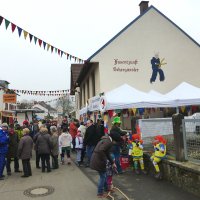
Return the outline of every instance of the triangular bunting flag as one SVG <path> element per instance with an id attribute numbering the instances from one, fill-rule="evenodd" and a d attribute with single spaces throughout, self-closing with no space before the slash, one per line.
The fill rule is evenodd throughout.
<path id="1" fill-rule="evenodd" d="M 47 46 L 47 52 L 51 46 L 49 43 Z"/>
<path id="2" fill-rule="evenodd" d="M 5 19 L 5 23 L 6 29 L 6 31 L 8 27 L 10 23 L 10 21 L 6 19 Z"/>
<path id="3" fill-rule="evenodd" d="M 25 41 L 26 40 L 28 33 L 27 31 L 23 30 L 24 36 Z"/>
<path id="4" fill-rule="evenodd" d="M 11 26 L 12 32 L 14 32 L 16 28 L 16 25 L 12 23 L 11 22 Z"/>
<path id="5" fill-rule="evenodd" d="M 54 48 L 55 47 L 51 46 L 51 52 L 53 53 Z"/>
<path id="6" fill-rule="evenodd" d="M 34 36 L 34 40 L 35 44 L 36 45 L 38 38 Z"/>
<path id="7" fill-rule="evenodd" d="M 55 53 L 57 53 L 57 48 L 55 48 Z"/>
<path id="8" fill-rule="evenodd" d="M 29 35 L 30 43 L 31 43 L 33 36 L 33 35 L 29 33 Z"/>
<path id="9" fill-rule="evenodd" d="M 185 106 L 181 106 L 181 112 L 183 112 L 184 114 L 186 107 Z"/>
<path id="10" fill-rule="evenodd" d="M 38 39 L 39 46 L 41 47 L 42 43 L 42 40 L 40 39 Z"/>
<path id="11" fill-rule="evenodd" d="M 61 58 L 64 52 L 62 50 L 61 53 Z"/>
<path id="12" fill-rule="evenodd" d="M 137 109 L 138 108 L 132 108 L 132 110 L 135 116 Z"/>
<path id="13" fill-rule="evenodd" d="M 4 18 L 1 16 L 0 17 L 0 25 L 1 25 Z"/>
<path id="14" fill-rule="evenodd" d="M 46 47 L 46 42 L 43 41 L 43 46 L 45 50 Z"/>
<path id="15" fill-rule="evenodd" d="M 60 49 L 58 49 L 58 53 L 60 56 Z"/>
<path id="16" fill-rule="evenodd" d="M 21 37 L 22 29 L 19 27 L 17 27 L 18 31 L 19 37 Z"/>
<path id="17" fill-rule="evenodd" d="M 69 55 L 67 52 L 66 56 L 67 54 L 67 60 L 69 56 Z"/>

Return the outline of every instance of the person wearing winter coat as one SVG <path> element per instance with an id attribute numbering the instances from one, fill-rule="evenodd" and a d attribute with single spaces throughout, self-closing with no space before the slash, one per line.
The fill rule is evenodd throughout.
<path id="1" fill-rule="evenodd" d="M 98 119 L 96 125 L 96 132 L 100 141 L 101 137 L 105 135 L 104 130 L 104 121 L 100 119 Z"/>
<path id="2" fill-rule="evenodd" d="M 69 128 L 69 132 L 72 137 L 72 147 L 73 145 L 72 150 L 73 151 L 75 151 L 75 138 L 77 133 L 78 125 L 78 121 L 75 119 L 70 123 Z"/>
<path id="3" fill-rule="evenodd" d="M 84 138 L 86 130 L 86 127 L 85 127 L 83 122 L 81 122 L 79 128 L 78 129 L 81 133 L 82 137 Z"/>
<path id="4" fill-rule="evenodd" d="M 115 158 L 115 161 L 117 168 L 118 173 L 121 174 L 123 172 L 122 169 L 120 162 L 120 155 L 121 147 L 123 143 L 123 137 L 126 133 L 120 129 L 121 122 L 120 117 L 118 117 L 118 116 L 114 118 L 112 123 L 113 125 L 110 131 L 110 135 L 117 143 L 113 145 L 112 150 L 112 152 Z"/>
<path id="5" fill-rule="evenodd" d="M 40 133 L 37 138 L 35 147 L 38 152 L 39 156 L 40 155 L 42 163 L 42 172 L 45 172 L 45 164 L 47 167 L 47 172 L 51 172 L 50 163 L 50 155 L 52 147 L 51 138 L 51 137 L 48 133 L 48 129 L 46 128 L 41 128 L 40 131 Z"/>
<path id="6" fill-rule="evenodd" d="M 83 146 L 83 138 L 80 130 L 78 130 L 77 133 L 75 140 L 75 145 L 76 143 L 75 147 L 77 156 L 76 154 L 76 162 L 79 167 L 81 163 L 81 157 Z"/>
<path id="7" fill-rule="evenodd" d="M 86 146 L 86 150 L 87 160 L 86 167 L 90 166 L 89 165 L 92 154 L 93 151 L 98 142 L 99 138 L 96 132 L 96 128 L 95 125 L 94 125 L 92 120 L 88 120 L 87 123 L 87 127 L 84 139 L 84 145 Z"/>
<path id="8" fill-rule="evenodd" d="M 58 169 L 59 165 L 58 164 L 58 160 L 59 148 L 58 139 L 58 135 L 56 126 L 51 126 L 50 128 L 51 136 L 52 150 L 51 149 L 52 163 L 52 168 L 54 169 Z"/>
<path id="9" fill-rule="evenodd" d="M 0 128 L 0 180 L 4 180 L 4 176 L 3 174 L 4 168 L 6 164 L 6 156 L 8 149 L 9 138 L 8 133 L 8 125 L 5 123 L 3 123 Z"/>
<path id="10" fill-rule="evenodd" d="M 101 198 L 105 197 L 104 192 L 106 192 L 108 191 L 107 178 L 106 169 L 107 161 L 107 159 L 115 170 L 116 168 L 116 166 L 114 160 L 111 155 L 111 151 L 112 147 L 115 142 L 110 136 L 103 136 L 96 146 L 93 152 L 90 162 L 90 167 L 95 170 L 99 173 L 99 178 L 97 194 L 98 197 Z"/>
<path id="11" fill-rule="evenodd" d="M 86 125 L 85 127 L 84 122 L 81 122 L 79 127 L 78 130 L 79 131 L 80 131 L 83 138 L 83 140 L 84 140 L 86 129 Z M 86 148 L 84 144 L 83 143 L 83 147 L 81 151 L 81 162 L 82 164 L 85 156 Z"/>
<path id="12" fill-rule="evenodd" d="M 63 127 L 63 131 L 61 135 L 59 137 L 59 145 L 61 149 L 62 154 L 61 155 L 61 160 L 63 165 L 64 163 L 64 157 L 66 153 L 67 155 L 67 163 L 70 164 L 71 164 L 70 154 L 71 150 L 72 138 L 71 134 L 68 132 L 68 128 L 67 127 Z"/>
<path id="13" fill-rule="evenodd" d="M 26 129 L 23 129 L 23 136 L 20 141 L 18 147 L 18 156 L 22 161 L 24 175 L 20 176 L 24 178 L 31 176 L 32 176 L 32 174 L 30 160 L 32 156 L 33 141 L 29 134 L 30 134 L 30 130 L 28 128 L 24 128 Z"/>
<path id="14" fill-rule="evenodd" d="M 19 140 L 23 137 L 23 132 L 22 127 L 18 124 L 16 124 L 15 127 L 15 131 L 18 136 Z"/>
<path id="15" fill-rule="evenodd" d="M 19 140 L 18 136 L 14 129 L 14 125 L 12 123 L 10 126 L 9 132 L 8 130 L 9 139 L 8 152 L 6 158 L 7 156 L 6 170 L 7 168 L 7 175 L 11 175 L 11 168 L 10 163 L 11 165 L 11 160 L 14 159 L 14 168 L 16 173 L 18 172 L 22 172 L 19 169 L 19 160 L 17 156 L 17 152 Z"/>

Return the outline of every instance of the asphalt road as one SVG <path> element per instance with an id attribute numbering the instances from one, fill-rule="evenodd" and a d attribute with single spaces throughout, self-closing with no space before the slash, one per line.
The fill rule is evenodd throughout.
<path id="1" fill-rule="evenodd" d="M 129 170 L 124 173 L 119 175 L 115 175 L 113 178 L 113 184 L 126 194 L 129 198 L 131 200 L 199 200 L 200 198 L 179 188 L 175 186 L 169 182 L 165 181 L 160 181 L 156 180 L 150 175 L 137 175 L 132 172 L 134 171 Z M 80 167 L 80 170 L 92 181 L 97 185 L 98 175 L 96 171 L 89 169 L 91 168 Z M 115 196 L 115 200 L 124 200 L 125 198 L 118 196 L 119 192 Z"/>

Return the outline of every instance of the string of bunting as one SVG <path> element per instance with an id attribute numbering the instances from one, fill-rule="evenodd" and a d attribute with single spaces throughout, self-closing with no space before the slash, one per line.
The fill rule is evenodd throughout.
<path id="1" fill-rule="evenodd" d="M 75 62 L 84 63 L 84 60 L 81 59 L 68 53 L 61 50 L 62 49 L 57 48 L 41 39 L 26 31 L 20 27 L 8 20 L 1 16 L 0 17 L 0 25 L 1 27 L 1 23 L 2 25 L 4 20 L 5 24 L 6 31 L 11 23 L 11 28 L 13 34 L 17 29 L 19 37 L 20 38 L 23 32 L 24 38 L 25 40 L 29 37 L 30 44 L 33 40 L 36 46 L 37 43 L 39 46 L 44 48 L 44 50 L 51 51 L 51 53 L 55 52 L 57 54 L 61 57 L 64 55 L 66 56 L 67 60 L 72 60 L 73 58 Z"/>
<path id="2" fill-rule="evenodd" d="M 26 90 L 12 89 L 0 88 L 0 90 L 2 90 L 6 92 L 7 93 L 19 93 L 27 95 L 32 95 L 47 96 L 61 96 L 66 95 L 70 93 L 70 92 L 69 88 L 68 90 L 63 90 L 47 91 L 34 91 Z"/>
<path id="3" fill-rule="evenodd" d="M 50 103 L 58 101 L 63 99 L 67 96 L 66 95 L 62 95 L 64 96 L 58 98 L 47 101 L 44 102 L 46 103 Z"/>

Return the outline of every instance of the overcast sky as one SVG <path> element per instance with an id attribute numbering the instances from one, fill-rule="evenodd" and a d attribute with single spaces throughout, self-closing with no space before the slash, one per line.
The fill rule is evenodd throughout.
<path id="1" fill-rule="evenodd" d="M 89 57 L 129 23 L 139 15 L 139 6 L 140 0 L 45 0 L 0 0 L 0 15 L 37 37 L 62 50 L 70 54 L 85 60 Z M 37 90 L 62 90 L 70 88 L 70 63 L 65 57 L 61 58 L 56 54 L 45 51 L 37 45 L 29 42 L 29 37 L 26 41 L 22 35 L 20 39 L 17 30 L 12 34 L 11 25 L 6 32 L 4 21 L 0 27 L 0 79 L 10 81 L 10 88 L 14 89 Z M 150 0 L 148 5 L 153 5 L 174 22 L 200 44 L 200 0 Z M 30 97 L 22 95 L 19 99 L 33 99 L 42 100 L 53 99 L 56 97 Z"/>

